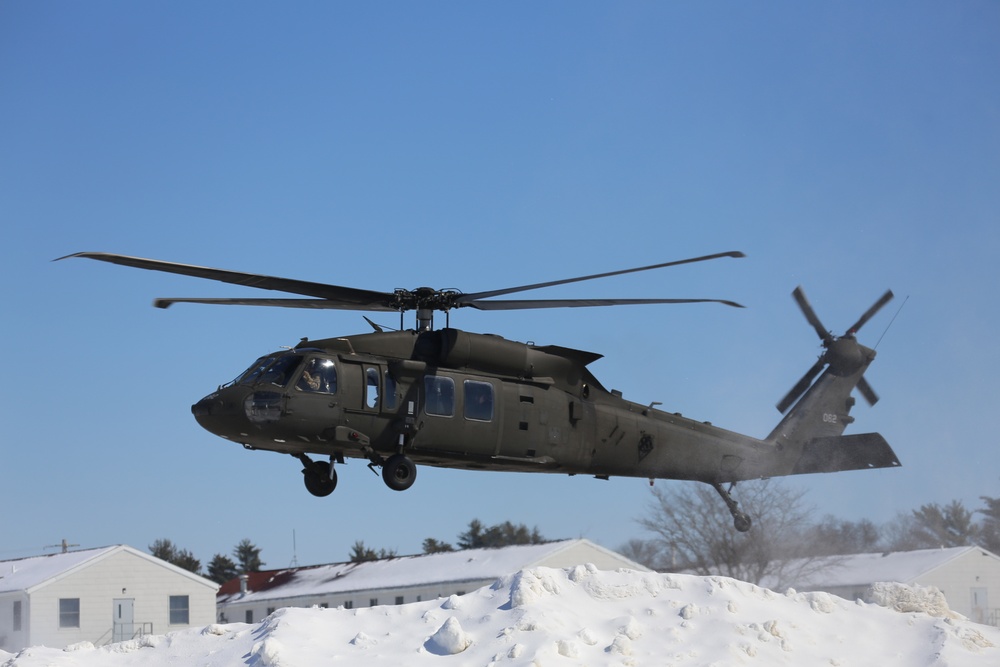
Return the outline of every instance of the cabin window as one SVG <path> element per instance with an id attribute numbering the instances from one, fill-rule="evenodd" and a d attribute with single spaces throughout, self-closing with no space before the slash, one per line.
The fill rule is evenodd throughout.
<path id="1" fill-rule="evenodd" d="M 253 610 L 249 609 L 248 608 L 245 612 L 245 623 L 252 624 L 253 622 Z"/>
<path id="2" fill-rule="evenodd" d="M 390 373 L 386 372 L 384 375 L 384 389 L 383 408 L 387 411 L 394 411 L 398 407 L 397 394 L 397 383 Z"/>
<path id="3" fill-rule="evenodd" d="M 464 383 L 464 415 L 466 419 L 478 421 L 492 421 L 494 401 L 493 385 L 487 382 L 467 380 Z"/>
<path id="4" fill-rule="evenodd" d="M 436 376 L 425 376 L 424 380 L 425 396 L 425 411 L 427 415 L 445 416 L 450 417 L 454 415 L 454 409 L 455 393 L 454 382 L 452 378 Z"/>
<path id="5" fill-rule="evenodd" d="M 366 407 L 371 408 L 377 407 L 379 395 L 379 373 L 377 369 L 370 367 L 366 369 Z"/>
<path id="6" fill-rule="evenodd" d="M 404 603 L 404 596 L 396 596 L 395 600 L 395 604 L 398 605 L 403 605 Z"/>
<path id="7" fill-rule="evenodd" d="M 12 630 L 15 632 L 21 631 L 22 627 L 22 601 L 13 601 L 13 626 Z"/>
<path id="8" fill-rule="evenodd" d="M 343 608 L 346 609 L 353 609 L 354 605 L 353 600 L 346 600 L 343 604 Z"/>
<path id="9" fill-rule="evenodd" d="M 189 624 L 189 596 L 185 595 L 173 595 L 169 597 L 169 625 L 185 625 Z"/>
<path id="10" fill-rule="evenodd" d="M 329 359 L 311 358 L 306 362 L 301 375 L 296 385 L 296 389 L 300 391 L 333 394 L 337 392 L 337 372 L 333 361 Z"/>
<path id="11" fill-rule="evenodd" d="M 59 628 L 80 628 L 80 598 L 65 598 L 59 600 Z"/>

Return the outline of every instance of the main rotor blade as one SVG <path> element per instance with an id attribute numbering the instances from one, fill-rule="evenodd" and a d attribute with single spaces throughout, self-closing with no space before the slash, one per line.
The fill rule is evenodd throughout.
<path id="1" fill-rule="evenodd" d="M 378 305 L 390 305 L 393 294 L 306 281 L 239 272 L 107 253 L 82 252 L 59 258 L 55 261 L 73 257 L 82 257 L 137 268 L 178 274 L 262 289 L 273 290 L 342 302 L 349 307 L 365 310 Z M 389 306 L 388 310 L 395 310 Z"/>
<path id="2" fill-rule="evenodd" d="M 863 376 L 858 383 L 857 388 L 868 403 L 873 406 L 878 402 L 879 398 L 865 378 Z"/>
<path id="3" fill-rule="evenodd" d="M 814 379 L 822 370 L 826 364 L 825 355 L 816 362 L 776 406 L 780 413 L 784 413 L 809 387 L 812 383 Z"/>
<path id="4" fill-rule="evenodd" d="M 741 304 L 732 301 L 713 299 L 640 299 L 568 299 L 546 300 L 476 300 L 457 304 L 461 306 L 470 307 L 485 311 L 553 308 L 568 307 L 597 307 L 623 305 L 706 303 L 718 303 L 733 307 L 744 308 Z"/>
<path id="5" fill-rule="evenodd" d="M 832 334 L 824 327 L 808 301 L 801 286 L 797 286 L 793 292 L 793 296 L 806 318 L 813 327 L 821 339 L 828 344 L 833 340 Z"/>
<path id="6" fill-rule="evenodd" d="M 327 309 L 365 311 L 383 311 L 396 312 L 395 308 L 390 307 L 379 304 L 358 304 L 322 299 L 300 299 L 238 298 L 159 298 L 152 303 L 155 307 L 165 309 L 176 303 L 189 303 L 215 305 L 263 306 L 311 309 Z"/>
<path id="7" fill-rule="evenodd" d="M 887 303 L 894 297 L 892 290 L 887 290 L 871 308 L 869 308 L 853 326 L 847 330 L 847 335 L 853 335 Z"/>
<path id="8" fill-rule="evenodd" d="M 583 281 L 673 266 L 725 257 L 741 258 L 745 257 L 744 253 L 737 251 L 731 251 L 722 253 L 646 266 L 579 277 L 546 282 L 490 291 L 461 295 L 455 303 L 461 304 L 497 296 Z"/>

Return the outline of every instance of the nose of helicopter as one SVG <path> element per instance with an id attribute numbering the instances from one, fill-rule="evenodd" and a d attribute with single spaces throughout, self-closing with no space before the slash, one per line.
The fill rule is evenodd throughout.
<path id="1" fill-rule="evenodd" d="M 192 405 L 191 410 L 193 415 L 200 426 L 211 433 L 227 439 L 233 439 L 239 434 L 241 426 L 245 432 L 246 419 L 242 403 L 243 396 L 236 397 L 223 390 L 211 393 Z"/>

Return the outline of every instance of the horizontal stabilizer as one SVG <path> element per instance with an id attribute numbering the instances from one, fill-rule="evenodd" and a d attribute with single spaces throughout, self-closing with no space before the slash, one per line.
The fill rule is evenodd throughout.
<path id="1" fill-rule="evenodd" d="M 886 440 L 879 433 L 865 433 L 842 436 L 816 437 L 806 444 L 792 474 L 824 473 L 840 471 L 897 467 L 901 465 L 898 458 Z"/>

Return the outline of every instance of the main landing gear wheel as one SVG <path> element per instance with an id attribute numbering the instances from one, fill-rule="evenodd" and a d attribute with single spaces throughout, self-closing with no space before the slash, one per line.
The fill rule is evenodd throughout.
<path id="1" fill-rule="evenodd" d="M 307 490 L 313 495 L 319 497 L 324 497 L 329 495 L 335 490 L 337 483 L 337 474 L 335 469 L 333 469 L 330 463 L 323 461 L 315 461 L 309 463 L 303 470 L 304 482 Z"/>
<path id="2" fill-rule="evenodd" d="M 405 455 L 397 453 L 391 456 L 383 463 L 382 470 L 382 476 L 384 481 L 389 488 L 398 491 L 403 491 L 411 487 L 415 481 L 417 469 L 415 463 Z"/>

